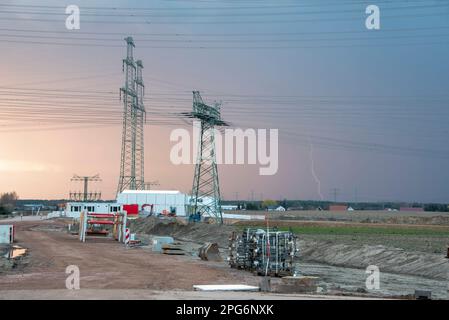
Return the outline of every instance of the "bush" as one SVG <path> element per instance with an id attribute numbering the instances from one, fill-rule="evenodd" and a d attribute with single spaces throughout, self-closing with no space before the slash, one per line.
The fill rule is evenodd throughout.
<path id="1" fill-rule="evenodd" d="M 246 203 L 246 210 L 259 210 L 259 207 L 254 203 Z"/>
<path id="2" fill-rule="evenodd" d="M 0 215 L 7 215 L 11 212 L 4 207 L 4 206 L 0 205 Z"/>

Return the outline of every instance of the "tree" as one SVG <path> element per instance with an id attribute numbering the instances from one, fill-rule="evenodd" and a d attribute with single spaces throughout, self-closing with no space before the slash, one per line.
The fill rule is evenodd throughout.
<path id="1" fill-rule="evenodd" d="M 278 203 L 276 201 L 272 200 L 264 200 L 261 205 L 262 208 L 265 209 L 271 206 L 276 206 Z"/>
<path id="2" fill-rule="evenodd" d="M 285 199 L 281 201 L 280 204 L 280 205 L 286 209 L 289 207 L 288 204 L 287 199 Z"/>
<path id="3" fill-rule="evenodd" d="M 0 206 L 0 215 L 6 215 L 10 213 L 1 205 Z"/>
<path id="4" fill-rule="evenodd" d="M 250 203 L 246 203 L 246 210 L 259 210 L 259 207 L 254 203 L 248 202 Z"/>
<path id="5" fill-rule="evenodd" d="M 4 213 L 3 214 L 9 213 L 9 212 L 13 211 L 16 206 L 16 205 L 18 198 L 16 192 L 8 192 L 10 193 L 5 193 L 1 194 L 0 199 L 0 208 L 1 206 Z"/>

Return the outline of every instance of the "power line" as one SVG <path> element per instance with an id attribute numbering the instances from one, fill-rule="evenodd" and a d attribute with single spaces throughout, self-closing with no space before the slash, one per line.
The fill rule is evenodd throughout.
<path id="1" fill-rule="evenodd" d="M 366 94 L 362 95 L 349 95 L 311 94 L 299 94 L 295 95 L 285 94 L 267 94 L 257 93 L 245 94 L 226 92 L 220 92 L 221 100 L 224 96 L 234 98 L 272 98 L 276 100 L 271 101 L 278 103 L 280 99 L 333 99 L 337 100 L 346 99 L 372 99 L 376 100 L 387 99 L 405 99 L 409 100 L 442 98 L 449 99 L 449 94 L 437 94 L 433 93 L 425 94 L 388 95 L 383 95 L 379 94 L 373 95 Z M 99 90 L 78 90 L 68 89 L 38 88 L 37 87 L 27 88 L 20 87 L 23 83 L 18 86 L 0 86 L 0 91 L 2 90 L 8 92 L 15 91 L 20 93 L 30 91 L 35 95 L 40 96 L 40 93 L 44 93 L 53 94 L 59 96 L 66 96 L 60 94 L 65 92 L 72 93 L 90 94 L 89 96 L 95 97 L 100 94 L 109 95 L 117 95 L 118 92 L 107 90 L 103 91 Z M 182 92 L 178 91 L 166 92 L 151 91 L 151 96 L 159 95 L 164 97 L 164 99 L 171 98 L 166 96 L 185 96 L 189 98 L 185 101 L 191 102 L 191 92 L 189 91 Z M 73 78 L 74 79 L 97 78 L 94 76 L 87 76 L 89 77 Z M 68 81 L 68 78 L 55 80 L 56 81 Z M 251 99 L 258 104 L 261 100 L 255 99 Z M 153 81 L 162 81 L 162 80 L 152 77 Z M 230 101 L 243 101 L 241 100 L 227 100 Z M 342 102 L 346 103 L 348 101 L 344 100 Z M 47 83 L 46 81 L 42 81 L 42 83 Z M 176 84 L 171 82 L 174 86 Z"/>
<path id="2" fill-rule="evenodd" d="M 146 33 L 132 32 L 134 36 L 148 36 L 181 37 L 247 37 L 252 36 L 256 37 L 279 36 L 306 35 L 335 34 L 369 34 L 369 30 L 332 30 L 330 31 L 319 31 L 297 32 L 280 32 L 238 33 L 180 33 L 176 32 L 170 33 Z M 430 31 L 440 29 L 448 29 L 449 26 L 432 26 L 428 27 L 398 28 L 383 28 L 382 33 L 398 32 L 421 31 Z M 60 34 L 69 35 L 71 32 L 67 30 L 62 31 L 54 30 L 20 29 L 4 28 L 0 28 L 0 31 L 15 32 L 37 33 L 52 34 Z M 78 31 L 77 29 L 76 34 L 118 36 L 126 36 L 128 32 L 102 32 L 94 31 L 96 32 Z"/>
<path id="3" fill-rule="evenodd" d="M 248 39 L 202 40 L 180 39 L 140 39 L 139 42 L 147 42 L 180 43 L 187 43 L 191 44 L 198 43 L 273 43 L 289 42 L 293 43 L 300 42 L 323 41 L 327 42 L 332 41 L 370 41 L 377 40 L 400 39 L 418 39 L 422 37 L 426 38 L 443 37 L 449 36 L 447 33 L 439 34 L 431 33 L 433 34 L 407 35 L 399 35 L 375 36 L 372 35 L 363 37 L 330 38 L 300 39 Z M 49 39 L 61 40 L 62 37 L 48 36 L 20 35 L 0 34 L 0 37 L 13 38 Z M 62 39 L 67 41 L 78 40 L 89 41 L 118 42 L 122 39 L 83 38 L 81 37 L 72 37 Z M 98 44 L 94 45 L 98 47 Z"/>
<path id="4" fill-rule="evenodd" d="M 368 48 L 391 47 L 389 48 L 408 46 L 448 45 L 449 42 L 444 41 L 442 42 L 424 42 L 402 43 L 378 44 L 380 43 L 368 44 L 356 44 L 334 45 L 297 46 L 195 46 L 197 47 L 189 46 L 141 46 L 141 48 L 152 49 L 181 49 L 204 50 L 257 50 L 268 49 L 272 50 L 287 49 L 309 49 L 332 48 Z M 51 42 L 29 41 L 20 41 L 0 39 L 1 42 L 6 43 L 28 44 L 47 45 L 65 46 L 74 47 L 78 46 L 81 47 L 106 47 L 111 48 L 120 47 L 117 45 L 85 44 L 79 43 L 61 43 Z"/>
<path id="5" fill-rule="evenodd" d="M 204 10 L 224 10 L 231 9 L 229 10 L 266 9 L 297 8 L 332 6 L 355 5 L 359 5 L 361 1 L 339 1 L 337 4 L 335 1 L 325 2 L 320 1 L 320 3 L 310 4 L 291 2 L 281 5 L 279 0 L 273 5 L 267 6 L 265 1 L 260 1 L 265 5 L 247 5 L 243 6 L 241 5 L 244 1 L 239 0 L 234 2 L 228 0 L 228 3 L 232 3 L 232 6 L 216 6 L 202 7 L 198 6 L 192 7 L 138 7 L 116 6 L 107 7 L 105 6 L 80 6 L 84 10 L 103 10 L 114 11 L 114 12 L 123 10 L 130 11 L 165 11 Z M 29 5 L 7 4 L 0 4 L 0 7 L 29 8 L 51 9 L 58 10 L 65 10 L 63 6 L 60 7 L 48 5 L 37 5 L 33 4 Z M 404 4 L 417 3 L 426 3 L 429 1 L 423 0 L 408 0 L 403 2 Z M 202 3 L 210 3 L 217 4 L 217 2 L 215 1 L 194 0 L 195 4 Z M 390 4 L 393 2 L 391 1 L 376 0 L 376 4 Z M 255 4 L 254 0 L 246 3 Z M 394 1 L 395 4 L 402 3 L 399 1 Z M 235 7 L 235 3 L 241 4 Z"/>
<path id="6" fill-rule="evenodd" d="M 280 20 L 252 20 L 230 21 L 216 21 L 218 20 L 210 21 L 135 21 L 113 20 L 83 20 L 83 23 L 90 24 L 116 24 L 114 25 L 123 24 L 140 24 L 151 25 L 168 24 L 172 25 L 179 24 L 183 25 L 188 24 L 206 24 L 204 25 L 213 24 L 230 24 L 234 25 L 239 24 L 281 24 L 286 23 L 309 22 L 316 22 L 324 20 L 322 19 L 296 19 L 286 20 L 288 19 Z M 406 18 L 406 19 L 414 17 L 419 18 L 439 16 L 446 16 L 449 14 L 445 12 L 434 12 L 430 13 L 411 14 L 395 15 L 384 15 L 383 19 L 401 19 Z M 60 20 L 54 19 L 28 18 L 6 17 L 2 17 L 1 20 L 8 21 L 24 21 L 47 22 L 60 22 Z M 355 17 L 335 18 L 326 18 L 326 22 L 341 22 L 356 21 L 360 20 L 360 17 L 353 16 Z"/>
<path id="7" fill-rule="evenodd" d="M 94 17 L 117 17 L 124 18 L 128 17 L 135 18 L 158 18 L 191 17 L 195 18 L 236 17 L 245 17 L 252 16 L 256 17 L 287 16 L 293 16 L 333 14 L 357 13 L 361 12 L 360 8 L 352 9 L 339 9 L 333 10 L 304 11 L 294 11 L 290 10 L 286 12 L 255 12 L 253 11 L 245 13 L 214 13 L 200 14 L 197 12 L 190 13 L 183 10 L 177 14 L 162 14 L 159 12 L 155 14 L 141 13 L 121 13 L 117 14 L 113 13 L 101 13 L 97 12 L 91 13 L 87 12 L 83 12 L 83 16 Z M 443 4 L 406 6 L 388 7 L 383 8 L 384 11 L 395 10 L 410 10 L 431 9 L 444 8 L 448 6 L 448 2 Z M 34 15 L 55 15 L 66 16 L 65 11 L 62 10 L 58 12 L 32 11 L 22 11 L 1 10 L 0 14 L 25 14 L 23 13 Z"/>

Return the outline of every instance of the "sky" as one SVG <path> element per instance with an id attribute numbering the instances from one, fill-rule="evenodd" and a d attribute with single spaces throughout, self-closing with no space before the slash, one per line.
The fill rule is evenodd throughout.
<path id="1" fill-rule="evenodd" d="M 118 181 L 122 132 L 119 90 L 123 83 L 122 60 L 126 54 L 125 35 L 133 36 L 136 44 L 135 57 L 143 60 L 146 95 L 147 124 L 145 128 L 145 180 L 160 182 L 157 188 L 191 191 L 194 165 L 173 165 L 170 160 L 170 133 L 177 128 L 192 129 L 177 115 L 192 109 L 192 90 L 199 90 L 206 102 L 222 101 L 222 117 L 234 128 L 279 129 L 279 169 L 274 176 L 259 176 L 259 165 L 219 165 L 220 185 L 223 199 L 334 199 L 333 190 L 337 189 L 337 201 L 368 201 L 449 202 L 449 128 L 449 2 L 440 0 L 356 1 L 224 0 L 220 1 L 160 0 L 144 1 L 1 1 L 0 9 L 0 192 L 16 191 L 20 198 L 58 199 L 67 198 L 70 191 L 77 191 L 82 187 L 69 180 L 74 175 L 100 175 L 103 180 L 90 187 L 103 193 L 103 199 L 114 199 Z M 81 30 L 66 30 L 65 6 L 77 4 L 81 11 Z M 380 7 L 380 30 L 367 30 L 365 9 L 370 3 Z"/>

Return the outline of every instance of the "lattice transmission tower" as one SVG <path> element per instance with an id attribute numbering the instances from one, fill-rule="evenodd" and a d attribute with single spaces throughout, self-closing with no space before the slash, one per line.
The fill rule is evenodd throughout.
<path id="1" fill-rule="evenodd" d="M 96 191 L 94 192 L 89 192 L 89 182 L 97 182 L 102 180 L 98 174 L 93 176 L 80 176 L 75 174 L 71 179 L 71 181 L 83 182 L 83 192 L 79 191 L 80 192 L 70 192 L 70 200 L 73 201 L 85 201 L 83 202 L 92 201 L 96 201 L 101 200 L 101 192 Z"/>
<path id="2" fill-rule="evenodd" d="M 211 106 L 204 103 L 200 94 L 198 91 L 193 91 L 193 112 L 189 114 L 190 117 L 200 120 L 200 134 L 198 144 L 198 151 L 193 182 L 192 195 L 190 203 L 193 214 L 207 215 L 215 219 L 216 222 L 223 223 L 220 199 L 220 194 L 219 179 L 216 158 L 215 131 L 215 126 L 227 126 L 228 124 L 221 120 L 221 106 L 218 102 Z"/>
<path id="3" fill-rule="evenodd" d="M 141 60 L 134 61 L 133 52 L 135 45 L 132 37 L 128 37 L 124 40 L 127 42 L 127 57 L 123 61 L 123 70 L 125 74 L 125 84 L 120 90 L 124 108 L 121 156 L 120 174 L 117 193 L 127 189 L 132 190 L 142 190 L 145 188 L 144 175 L 144 127 L 146 115 L 145 109 L 143 101 L 144 97 L 144 85 L 142 75 L 143 64 Z"/>

